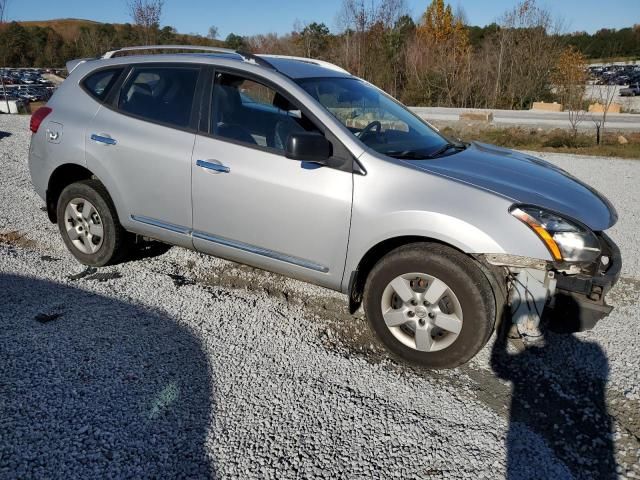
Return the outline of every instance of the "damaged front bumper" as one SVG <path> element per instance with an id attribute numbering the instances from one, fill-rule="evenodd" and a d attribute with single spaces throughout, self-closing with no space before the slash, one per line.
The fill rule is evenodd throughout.
<path id="1" fill-rule="evenodd" d="M 621 273 L 622 259 L 620 251 L 616 244 L 607 236 L 601 233 L 599 237 L 602 249 L 602 253 L 598 260 L 584 271 L 574 275 L 569 275 L 562 273 L 556 274 L 556 289 L 555 293 L 543 314 L 543 320 L 548 320 L 550 325 L 555 330 L 572 332 L 593 329 L 597 322 L 605 317 L 612 311 L 613 307 L 606 303 L 605 296 L 617 282 Z"/>
<path id="2" fill-rule="evenodd" d="M 598 233 L 601 246 L 601 255 L 590 265 L 560 264 L 537 259 L 504 255 L 484 255 L 482 259 L 494 267 L 503 267 L 506 271 L 506 276 L 508 287 L 508 302 L 510 306 L 513 323 L 517 325 L 519 333 L 524 337 L 534 338 L 540 334 L 539 326 L 542 320 L 551 330 L 563 332 L 573 332 L 591 329 L 612 311 L 612 307 L 606 303 L 605 297 L 618 280 L 621 271 L 622 261 L 620 251 L 614 242 L 604 233 Z"/>

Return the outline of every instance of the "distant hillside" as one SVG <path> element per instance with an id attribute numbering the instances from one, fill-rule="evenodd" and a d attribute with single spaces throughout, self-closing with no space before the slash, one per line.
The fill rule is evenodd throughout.
<path id="1" fill-rule="evenodd" d="M 59 19 L 36 21 L 22 21 L 17 23 L 25 27 L 38 27 L 45 28 L 50 27 L 55 31 L 66 41 L 74 40 L 78 38 L 80 34 L 80 28 L 98 25 L 101 23 L 91 20 L 67 18 L 68 19 Z"/>
<path id="2" fill-rule="evenodd" d="M 19 67 L 62 67 L 69 59 L 95 57 L 115 48 L 147 43 L 167 45 L 178 44 L 186 44 L 206 46 L 223 46 L 224 42 L 210 39 L 199 35 L 179 34 L 171 25 L 146 31 L 141 27 L 127 23 L 121 24 L 110 24 L 81 19 L 54 19 L 45 21 L 8 22 L 0 26 L 0 62 L 6 66 Z"/>
<path id="3" fill-rule="evenodd" d="M 116 31 L 122 31 L 128 28 L 130 24 L 109 24 L 91 20 L 70 18 L 58 19 L 36 21 L 19 21 L 17 23 L 24 27 L 31 27 L 50 28 L 56 32 L 65 42 L 74 41 L 80 37 L 82 28 L 96 28 L 109 26 L 115 28 Z M 184 44 L 189 44 L 191 43 L 199 45 L 208 44 L 216 46 L 221 46 L 225 43 L 221 41 L 212 41 L 201 36 L 186 34 L 181 34 L 174 32 L 174 36 L 177 43 Z"/>

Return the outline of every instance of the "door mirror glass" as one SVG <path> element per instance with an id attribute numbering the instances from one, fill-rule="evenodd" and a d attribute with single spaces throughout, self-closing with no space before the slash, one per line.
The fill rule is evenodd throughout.
<path id="1" fill-rule="evenodd" d="M 290 134 L 287 140 L 285 152 L 286 157 L 294 160 L 315 162 L 325 164 L 332 154 L 332 145 L 323 135 L 313 132 L 296 132 Z"/>

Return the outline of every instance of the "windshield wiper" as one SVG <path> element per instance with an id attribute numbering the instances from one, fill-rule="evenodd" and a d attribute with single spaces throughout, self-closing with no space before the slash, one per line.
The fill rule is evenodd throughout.
<path id="1" fill-rule="evenodd" d="M 408 150 L 404 151 L 392 151 L 384 152 L 385 155 L 395 158 L 402 159 L 420 160 L 424 159 L 429 158 L 427 155 L 419 153 L 415 151 Z"/>
<path id="2" fill-rule="evenodd" d="M 449 150 L 451 149 L 455 149 L 459 151 L 465 150 L 467 148 L 466 145 L 462 144 L 456 144 L 448 142 L 445 144 L 440 148 L 434 152 L 425 157 L 428 158 L 435 158 L 443 154 Z"/>
<path id="3" fill-rule="evenodd" d="M 461 151 L 466 149 L 467 145 L 461 143 L 459 144 L 448 142 L 446 144 L 439 148 L 434 152 L 429 154 L 423 154 L 413 150 L 397 151 L 392 151 L 384 152 L 385 155 L 395 158 L 402 159 L 414 160 L 433 159 L 443 154 L 452 148 Z"/>

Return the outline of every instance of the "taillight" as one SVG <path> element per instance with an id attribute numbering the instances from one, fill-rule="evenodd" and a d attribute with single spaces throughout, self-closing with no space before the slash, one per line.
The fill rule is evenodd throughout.
<path id="1" fill-rule="evenodd" d="M 42 106 L 32 114 L 30 121 L 30 131 L 36 134 L 42 122 L 52 111 L 50 107 Z"/>

